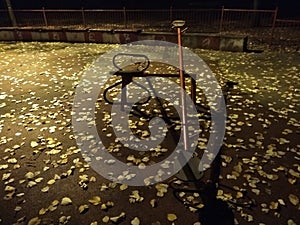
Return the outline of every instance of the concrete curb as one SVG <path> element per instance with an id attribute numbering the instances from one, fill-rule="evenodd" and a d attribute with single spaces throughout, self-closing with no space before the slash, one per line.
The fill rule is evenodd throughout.
<path id="1" fill-rule="evenodd" d="M 30 27 L 22 28 L 9 28 L 0 28 L 0 41 L 46 41 L 69 42 L 103 43 L 116 44 L 120 44 L 143 40 L 159 40 L 177 43 L 177 37 L 176 33 L 166 32 L 144 32 L 140 30 L 115 30 L 91 29 L 49 28 L 34 28 Z M 183 45 L 192 48 L 197 48 L 217 50 L 238 52 L 247 51 L 247 37 L 243 36 L 227 36 L 214 33 L 185 33 L 183 36 Z"/>

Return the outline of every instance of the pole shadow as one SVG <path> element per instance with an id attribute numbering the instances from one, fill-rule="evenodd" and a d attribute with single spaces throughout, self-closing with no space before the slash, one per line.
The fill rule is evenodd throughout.
<path id="1" fill-rule="evenodd" d="M 182 202 L 185 206 L 190 207 L 197 209 L 198 217 L 198 221 L 201 222 L 201 225 L 234 225 L 234 215 L 229 203 L 221 199 L 217 198 L 220 171 L 221 171 L 221 150 L 215 159 L 211 166 L 210 171 L 208 182 L 203 182 L 202 179 L 195 180 L 191 180 L 183 181 L 178 185 L 173 182 L 171 184 L 175 198 Z M 192 195 L 195 193 L 199 194 L 199 197 L 201 201 L 194 204 L 188 202 L 182 198 L 182 193 L 190 194 Z M 199 208 L 198 205 L 202 205 L 204 207 Z M 183 168 L 183 170 L 188 171 L 188 170 Z"/>

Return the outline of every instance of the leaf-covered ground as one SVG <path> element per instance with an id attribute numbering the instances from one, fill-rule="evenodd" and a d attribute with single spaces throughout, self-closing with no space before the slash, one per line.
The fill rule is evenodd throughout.
<path id="1" fill-rule="evenodd" d="M 55 43 L 0 43 L 0 180 L 0 224 L 151 224 L 155 225 L 176 224 L 196 225 L 239 224 L 300 224 L 299 209 L 300 183 L 300 117 L 299 113 L 300 87 L 299 67 L 300 59 L 299 53 L 290 53 L 266 51 L 262 53 L 236 53 L 200 50 L 193 50 L 207 62 L 222 86 L 227 100 L 228 117 L 224 142 L 221 153 L 210 170 L 206 171 L 202 180 L 197 182 L 181 182 L 175 177 L 156 185 L 145 187 L 131 187 L 110 182 L 94 172 L 84 160 L 76 144 L 72 130 L 71 115 L 74 93 L 83 72 L 99 55 L 117 47 L 113 45 Z M 204 150 L 207 139 L 205 135 L 199 138 L 198 151 Z M 168 154 L 166 149 L 158 149 L 154 156 Z M 124 159 L 137 164 L 139 159 L 132 156 Z M 113 153 L 118 147 L 112 142 L 110 148 Z M 238 82 L 232 88 L 227 81 Z M 103 124 L 109 121 L 104 118 Z"/>

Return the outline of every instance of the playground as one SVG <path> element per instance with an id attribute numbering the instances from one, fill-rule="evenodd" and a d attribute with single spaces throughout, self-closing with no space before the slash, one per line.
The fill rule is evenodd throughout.
<path id="1" fill-rule="evenodd" d="M 260 53 L 232 52 L 197 49 L 190 49 L 206 62 L 221 86 L 226 103 L 227 116 L 225 136 L 220 152 L 213 164 L 198 180 L 181 180 L 176 176 L 150 186 L 132 186 L 115 183 L 106 179 L 93 170 L 83 157 L 74 137 L 72 121 L 72 111 L 75 91 L 84 73 L 99 56 L 120 46 L 109 44 L 46 42 L 1 42 L 0 47 L 0 174 L 0 224 L 129 224 L 164 225 L 171 224 L 186 225 L 279 224 L 300 225 L 300 188 L 300 142 L 300 118 L 299 111 L 300 89 L 299 66 L 300 56 L 298 51 L 273 51 L 266 49 Z M 98 101 L 97 125 L 102 128 L 98 135 L 105 140 L 111 153 L 136 165 L 142 162 L 136 157 L 128 157 L 104 128 L 110 121 L 108 104 Z M 208 141 L 210 121 L 205 116 L 201 125 L 202 129 L 198 139 L 197 152 L 203 152 Z M 168 147 L 174 144 L 170 138 L 163 147 L 149 154 L 148 158 L 164 159 L 172 151 Z M 143 135 L 144 124 L 137 122 L 136 131 Z M 151 102 L 147 107 L 158 109 L 158 105 Z M 196 95 L 196 101 L 201 104 L 202 99 Z"/>

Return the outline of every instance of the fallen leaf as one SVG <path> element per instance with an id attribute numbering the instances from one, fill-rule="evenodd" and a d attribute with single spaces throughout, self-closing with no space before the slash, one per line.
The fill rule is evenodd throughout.
<path id="1" fill-rule="evenodd" d="M 92 222 L 91 221 L 90 225 L 98 225 L 98 222 L 96 221 Z"/>
<path id="2" fill-rule="evenodd" d="M 167 217 L 168 221 L 172 222 L 176 220 L 177 220 L 177 216 L 175 214 L 171 213 L 167 214 Z"/>
<path id="3" fill-rule="evenodd" d="M 133 190 L 131 194 L 129 200 L 130 203 L 141 202 L 145 199 L 141 196 L 140 195 L 138 190 Z"/>
<path id="4" fill-rule="evenodd" d="M 291 203 L 296 206 L 297 205 L 299 204 L 299 199 L 296 195 L 292 194 L 288 194 L 290 195 L 288 197 Z"/>
<path id="5" fill-rule="evenodd" d="M 71 218 L 71 216 L 64 216 L 64 215 L 59 218 L 59 223 L 60 225 L 67 224 Z"/>
<path id="6" fill-rule="evenodd" d="M 82 214 L 88 211 L 89 208 L 88 205 L 84 204 L 86 205 L 80 205 L 78 209 L 80 214 Z"/>
<path id="7" fill-rule="evenodd" d="M 38 146 L 38 143 L 35 141 L 31 141 L 30 145 L 31 145 L 32 148 L 34 148 Z"/>
<path id="8" fill-rule="evenodd" d="M 7 185 L 4 190 L 7 192 L 15 191 L 16 188 L 11 186 Z"/>
<path id="9" fill-rule="evenodd" d="M 51 185 L 55 183 L 56 181 L 53 179 L 50 180 L 46 183 L 50 185 Z"/>
<path id="10" fill-rule="evenodd" d="M 43 208 L 39 210 L 39 215 L 43 215 L 49 210 L 47 209 Z"/>
<path id="11" fill-rule="evenodd" d="M 39 225 L 41 223 L 41 219 L 37 218 L 39 217 L 35 217 L 31 219 L 30 219 L 28 223 L 28 225 Z"/>
<path id="12" fill-rule="evenodd" d="M 101 202 L 101 198 L 98 196 L 94 196 L 93 198 L 89 200 L 90 203 L 96 206 L 97 204 L 98 206 Z"/>
<path id="13" fill-rule="evenodd" d="M 18 212 L 23 208 L 20 206 L 16 206 L 14 210 L 17 212 Z"/>
<path id="14" fill-rule="evenodd" d="M 51 204 L 52 206 L 56 206 L 59 205 L 59 201 L 57 200 L 53 200 Z"/>
<path id="15" fill-rule="evenodd" d="M 72 201 L 69 197 L 66 197 L 62 198 L 62 199 L 60 204 L 64 206 L 69 205 L 73 202 Z"/>
<path id="16" fill-rule="evenodd" d="M 123 184 L 120 186 L 120 190 L 123 191 L 127 189 L 129 187 L 127 186 L 129 185 Z"/>
<path id="17" fill-rule="evenodd" d="M 158 204 L 156 199 L 151 199 L 150 202 L 150 204 L 152 207 L 153 208 L 157 207 Z"/>
<path id="18" fill-rule="evenodd" d="M 102 222 L 107 223 L 111 220 L 110 219 L 108 216 L 106 216 L 102 218 Z"/>
<path id="19" fill-rule="evenodd" d="M 2 176 L 2 181 L 4 181 L 8 179 L 9 179 L 9 178 L 11 174 L 12 173 L 4 173 Z"/>
<path id="20" fill-rule="evenodd" d="M 291 219 L 290 218 L 287 222 L 288 225 L 298 225 Z"/>
<path id="21" fill-rule="evenodd" d="M 44 193 L 49 191 L 49 186 L 47 186 L 43 188 L 42 187 L 41 191 L 44 192 Z"/>
<path id="22" fill-rule="evenodd" d="M 125 212 L 123 212 L 118 216 L 110 217 L 110 221 L 112 221 L 114 223 L 118 223 L 124 219 L 126 215 Z"/>
<path id="23" fill-rule="evenodd" d="M 167 184 L 159 183 L 161 184 L 156 184 L 155 187 L 157 190 L 157 196 L 162 197 L 163 197 L 166 192 L 167 194 L 168 189 L 167 191 L 168 186 Z"/>
<path id="24" fill-rule="evenodd" d="M 279 204 L 284 206 L 285 204 L 284 200 L 282 199 L 278 199 Z"/>
<path id="25" fill-rule="evenodd" d="M 34 181 L 29 181 L 27 185 L 27 187 L 31 188 L 32 187 L 38 184 Z"/>
<path id="26" fill-rule="evenodd" d="M 131 225 L 140 225 L 140 221 L 138 217 L 136 217 L 131 221 Z"/>

